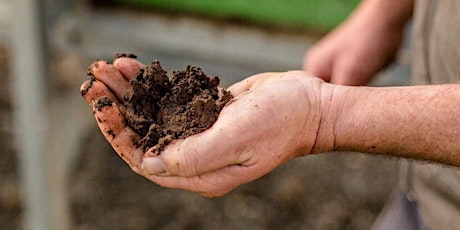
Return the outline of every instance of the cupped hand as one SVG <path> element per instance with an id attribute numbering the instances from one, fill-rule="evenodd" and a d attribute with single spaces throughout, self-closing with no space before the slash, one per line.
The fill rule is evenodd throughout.
<path id="1" fill-rule="evenodd" d="M 182 140 L 177 140 L 168 145 L 158 157 L 145 157 L 143 164 L 144 176 L 161 185 L 168 187 L 184 189 L 200 193 L 206 196 L 220 196 L 225 194 L 238 186 L 259 178 L 290 159 L 313 152 L 316 142 L 324 104 L 321 98 L 326 95 L 323 81 L 317 78 L 310 77 L 304 71 L 282 73 L 267 73 L 253 76 L 228 88 L 236 98 L 222 110 L 217 121 L 210 129 Z"/>
<path id="2" fill-rule="evenodd" d="M 138 137 L 126 124 L 123 112 L 123 107 L 119 101 L 123 92 L 127 89 L 126 83 L 143 65 L 133 59 L 124 58 L 115 60 L 113 65 L 98 61 L 90 67 L 95 79 L 84 83 L 82 87 L 82 93 L 88 103 L 92 104 L 95 117 L 102 132 L 118 154 L 130 165 L 133 170 L 154 182 L 165 187 L 185 189 L 211 197 L 223 195 L 240 185 L 259 178 L 290 159 L 311 153 L 321 148 L 318 143 L 322 143 L 317 137 L 320 127 L 324 122 L 324 115 L 332 94 L 333 86 L 317 78 L 311 77 L 302 71 L 279 73 L 266 73 L 253 76 L 233 85 L 229 89 L 235 99 L 222 110 L 216 123 L 206 131 L 189 137 L 171 142 L 159 156 L 152 156 L 148 150 L 145 154 L 134 143 Z"/>

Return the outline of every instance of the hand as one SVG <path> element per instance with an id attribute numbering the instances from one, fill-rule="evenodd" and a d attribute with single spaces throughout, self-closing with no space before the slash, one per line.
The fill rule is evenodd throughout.
<path id="1" fill-rule="evenodd" d="M 391 14 L 379 8 L 377 13 L 373 13 L 373 5 L 365 4 L 359 10 L 340 26 L 329 34 L 317 44 L 310 49 L 306 54 L 303 68 L 311 74 L 334 84 L 347 85 L 367 85 L 377 73 L 393 61 L 402 41 L 405 21 L 395 24 L 389 23 L 390 19 L 387 20 L 379 14 Z M 397 5 L 400 3 L 391 3 Z"/>
<path id="2" fill-rule="evenodd" d="M 322 90 L 326 91 L 322 80 L 310 77 L 302 71 L 282 73 L 269 73 L 253 76 L 228 88 L 235 97 L 235 101 L 225 107 L 221 112 L 217 121 L 210 129 L 182 140 L 177 140 L 169 144 L 158 157 L 145 158 L 143 164 L 144 176 L 161 185 L 168 187 L 185 189 L 200 193 L 206 196 L 221 196 L 238 186 L 258 178 L 292 158 L 310 153 L 314 149 L 320 124 L 322 104 L 320 99 Z"/>
<path id="3" fill-rule="evenodd" d="M 188 190 L 200 193 L 206 196 L 221 196 L 238 186 L 258 178 L 290 159 L 324 149 L 326 141 L 317 139 L 320 123 L 326 128 L 323 110 L 328 107 L 334 86 L 327 84 L 317 78 L 309 77 L 305 72 L 269 73 L 257 75 L 244 80 L 230 87 L 231 93 L 235 96 L 234 101 L 224 108 L 215 124 L 209 129 L 201 133 L 182 139 L 171 142 L 159 156 L 155 157 L 145 154 L 133 144 L 133 139 L 140 138 L 124 123 L 123 109 L 118 101 L 126 88 L 125 84 L 142 65 L 133 59 L 123 58 L 116 60 L 112 66 L 102 61 L 92 65 L 92 72 L 96 79 L 92 81 L 91 88 L 88 81 L 81 86 L 85 98 L 93 107 L 94 114 L 100 128 L 117 153 L 129 164 L 134 171 L 163 186 Z M 108 106 L 98 107 L 102 96 L 109 98 L 114 102 Z"/>

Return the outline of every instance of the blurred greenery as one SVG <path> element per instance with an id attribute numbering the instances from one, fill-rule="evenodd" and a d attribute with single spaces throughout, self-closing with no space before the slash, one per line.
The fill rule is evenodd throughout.
<path id="1" fill-rule="evenodd" d="M 114 0 L 121 3 L 143 8 L 182 13 L 189 13 L 223 19 L 230 19 L 274 27 L 280 28 L 321 32 L 325 32 L 331 29 L 340 23 L 356 6 L 361 1 L 357 0 L 260 0 Z"/>

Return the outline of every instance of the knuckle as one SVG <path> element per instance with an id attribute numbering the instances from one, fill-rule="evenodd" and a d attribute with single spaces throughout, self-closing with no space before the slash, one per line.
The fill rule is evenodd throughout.
<path id="1" fill-rule="evenodd" d="M 198 169 L 195 158 L 196 154 L 192 152 L 187 151 L 183 151 L 183 147 L 185 140 L 175 140 L 168 144 L 165 149 L 160 155 L 164 162 L 168 172 L 172 175 L 182 176 L 187 177 L 198 176 Z"/>
<path id="2" fill-rule="evenodd" d="M 191 164 L 189 159 L 186 156 L 177 154 L 173 154 L 166 156 L 163 158 L 168 172 L 173 175 L 189 177 L 189 176 L 193 176 L 195 175 L 195 171 Z"/>

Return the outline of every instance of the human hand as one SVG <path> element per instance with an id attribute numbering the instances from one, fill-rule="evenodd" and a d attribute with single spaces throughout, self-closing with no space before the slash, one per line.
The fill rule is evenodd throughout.
<path id="1" fill-rule="evenodd" d="M 200 193 L 206 196 L 221 196 L 238 186 L 261 177 L 276 167 L 294 157 L 325 150 L 332 150 L 333 141 L 325 137 L 329 137 L 333 135 L 322 135 L 319 139 L 320 127 L 332 127 L 324 112 L 328 107 L 334 86 L 312 77 L 301 71 L 282 73 L 267 73 L 253 76 L 228 88 L 234 96 L 234 101 L 222 110 L 216 123 L 206 131 L 189 137 L 171 142 L 159 156 L 152 156 L 148 151 L 144 154 L 134 143 L 133 139 L 139 138 L 124 122 L 123 108 L 119 101 L 127 88 L 126 84 L 143 65 L 133 59 L 119 58 L 112 65 L 99 61 L 92 65 L 91 69 L 96 80 L 82 84 L 83 97 L 93 106 L 94 114 L 100 128 L 117 153 L 129 164 L 134 171 L 163 186 L 188 190 Z M 110 103 L 105 102 L 100 98 L 111 98 Z"/>
<path id="2" fill-rule="evenodd" d="M 334 30 L 310 49 L 305 56 L 303 69 L 314 75 L 334 84 L 347 85 L 365 85 L 370 82 L 375 75 L 393 61 L 401 44 L 403 36 L 405 21 L 401 19 L 401 23 L 388 23 L 393 20 L 380 15 L 383 14 L 391 15 L 391 13 L 384 12 L 382 8 L 377 9 L 373 5 L 365 3 L 347 20 L 340 26 Z"/>
<path id="3" fill-rule="evenodd" d="M 332 90 L 332 85 L 326 84 L 320 79 L 308 76 L 305 72 L 298 71 L 283 73 L 267 73 L 254 76 L 244 80 L 230 87 L 230 92 L 235 96 L 234 101 L 222 110 L 217 121 L 210 129 L 182 140 L 178 140 L 171 142 L 158 157 L 145 157 L 143 164 L 144 176 L 158 184 L 168 187 L 184 189 L 200 193 L 206 196 L 220 196 L 245 183 L 257 179 L 292 158 L 314 152 L 324 147 L 322 140 L 318 140 L 317 136 L 322 116 L 322 110 L 327 102 L 323 97 L 329 97 Z M 332 135 L 326 135 L 329 139 Z"/>

